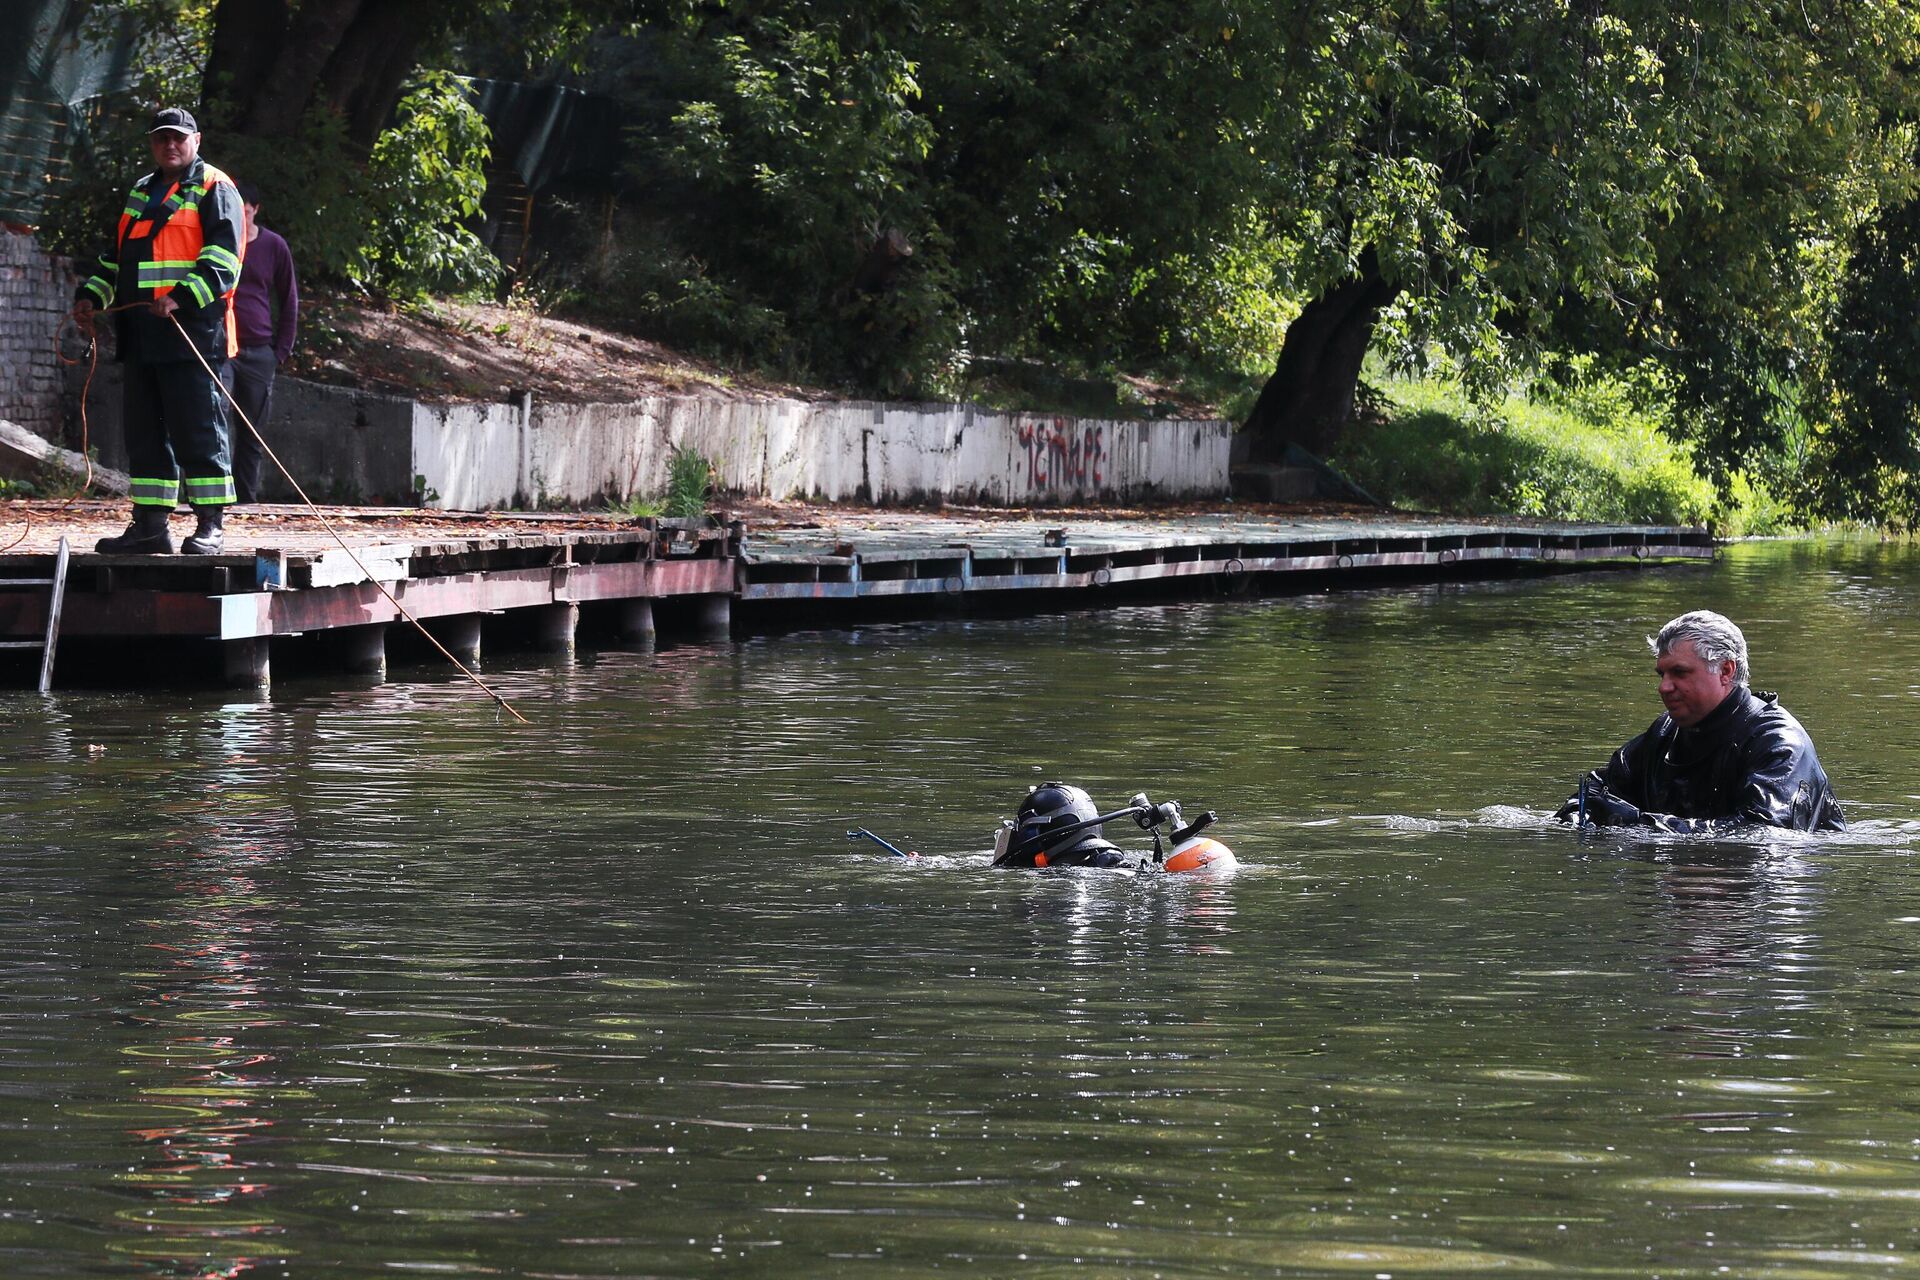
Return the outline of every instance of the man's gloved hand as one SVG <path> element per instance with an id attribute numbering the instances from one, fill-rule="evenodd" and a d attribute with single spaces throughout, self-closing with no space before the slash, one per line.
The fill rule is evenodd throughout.
<path id="1" fill-rule="evenodd" d="M 1642 812 L 1634 805 L 1614 795 L 1607 789 L 1598 772 L 1594 770 L 1581 780 L 1580 789 L 1557 810 L 1554 817 L 1561 822 L 1582 821 L 1585 825 L 1608 826 L 1636 825 Z"/>
<path id="2" fill-rule="evenodd" d="M 1586 816 L 1589 824 L 1599 826 L 1625 826 L 1638 824 L 1642 811 L 1632 804 L 1612 794 L 1602 783 L 1589 784 L 1586 794 Z"/>
<path id="3" fill-rule="evenodd" d="M 1571 823 L 1582 819 L 1582 792 L 1590 793 L 1592 789 L 1603 787 L 1598 771 L 1591 771 L 1580 780 L 1575 792 L 1553 815 L 1556 820 L 1565 823 Z"/>

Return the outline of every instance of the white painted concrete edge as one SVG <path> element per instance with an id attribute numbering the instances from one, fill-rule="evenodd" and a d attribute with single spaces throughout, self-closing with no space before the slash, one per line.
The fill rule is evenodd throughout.
<path id="1" fill-rule="evenodd" d="M 454 509 L 587 503 L 664 492 L 672 452 L 686 448 L 710 460 L 724 489 L 757 496 L 893 503 L 935 501 L 1021 506 L 1108 500 L 1213 498 L 1228 494 L 1231 424 L 1220 420 L 1116 421 L 990 411 L 976 406 L 712 399 L 661 396 L 626 403 L 573 405 L 533 402 L 441 405 L 413 402 L 410 477 L 368 477 L 374 490 L 420 487 L 431 505 Z"/>

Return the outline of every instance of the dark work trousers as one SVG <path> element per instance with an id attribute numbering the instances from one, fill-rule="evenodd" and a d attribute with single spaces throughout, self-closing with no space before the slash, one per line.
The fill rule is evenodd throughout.
<path id="1" fill-rule="evenodd" d="M 241 411 L 257 431 L 264 435 L 277 363 L 274 350 L 270 345 L 243 347 L 237 356 L 227 362 L 223 375 Z M 243 422 L 234 419 L 230 425 L 234 480 L 239 503 L 251 504 L 259 502 L 265 458 L 259 441 Z"/>
<path id="2" fill-rule="evenodd" d="M 153 363 L 133 359 L 124 366 L 124 431 L 135 504 L 174 506 L 182 495 L 193 505 L 224 505 L 235 501 L 228 446 L 226 401 L 219 387 L 196 360 Z"/>

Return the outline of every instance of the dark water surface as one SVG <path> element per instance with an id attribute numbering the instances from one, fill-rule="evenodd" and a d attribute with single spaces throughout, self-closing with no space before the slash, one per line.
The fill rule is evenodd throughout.
<path id="1" fill-rule="evenodd" d="M 522 730 L 434 671 L 376 688 L 283 687 L 261 704 L 214 694 L 0 694 L 0 1275 L 1017 1276 L 1883 1275 L 1920 1265 L 1920 556 L 1903 544 L 1745 545 L 1714 567 L 815 634 L 495 670 L 536 727 Z M 1780 689 L 1811 730 L 1857 829 L 1846 837 L 1745 843 L 1576 838 L 1545 819 L 1576 776 L 1658 712 L 1643 636 L 1674 613 L 1719 607 L 1747 626 L 1757 686 Z M 1029 784 L 1060 774 L 1116 804 L 1138 788 L 1212 808 L 1247 866 L 1231 879 L 987 872 L 989 828 Z M 843 837 L 858 822 L 934 855 L 909 866 Z"/>

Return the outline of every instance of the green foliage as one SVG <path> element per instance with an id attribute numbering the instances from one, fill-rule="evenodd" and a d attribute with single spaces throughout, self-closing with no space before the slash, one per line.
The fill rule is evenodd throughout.
<path id="1" fill-rule="evenodd" d="M 1355 280 L 1393 292 L 1380 344 L 1407 370 L 1444 351 L 1476 390 L 1498 389 L 1546 350 L 1594 350 L 1621 364 L 1656 358 L 1674 375 L 1671 395 L 1688 409 L 1666 424 L 1699 446 L 1699 462 L 1720 481 L 1793 453 L 1802 423 L 1800 380 L 1819 363 L 1843 248 L 1878 205 L 1911 189 L 1920 11 L 1905 0 L 1805 9 L 1642 0 L 1578 7 L 1538 0 L 1476 6 L 1420 0 L 1391 6 L 1305 5 L 1251 43 L 1268 78 L 1292 77 L 1264 125 L 1298 167 L 1266 185 L 1289 243 L 1287 286 L 1322 299 Z M 1325 56 L 1291 64 L 1303 38 Z"/>
<path id="2" fill-rule="evenodd" d="M 623 57 L 640 72 L 624 87 L 642 154 L 632 173 L 640 185 L 617 271 L 584 298 L 613 300 L 652 334 L 711 352 L 886 394 L 956 394 L 973 353 L 1057 360 L 1083 368 L 1194 366 L 1245 373 L 1270 361 L 1295 303 L 1274 287 L 1283 246 L 1267 213 L 1193 161 L 1196 152 L 1229 153 L 1247 170 L 1258 167 L 1243 137 L 1229 141 L 1213 119 L 1227 88 L 1253 103 L 1266 91 L 1225 76 L 1220 27 L 1172 2 L 1105 6 L 1097 24 L 1063 0 L 1010 0 L 960 9 L 863 0 L 828 17 L 798 0 L 751 6 L 705 6 L 683 24 L 654 23 Z M 1184 102 L 1163 104 L 1144 85 L 1177 85 Z"/>
<path id="3" fill-rule="evenodd" d="M 1920 199 L 1890 207 L 1860 236 L 1834 311 L 1830 356 L 1820 380 L 1824 429 L 1814 434 L 1811 446 L 1818 462 L 1808 506 L 1829 517 L 1880 519 L 1911 531 L 1920 527 L 1920 324 Z"/>
<path id="4" fill-rule="evenodd" d="M 1807 526 L 1802 512 L 1780 498 L 1766 486 L 1741 473 L 1730 476 L 1725 492 L 1713 507 L 1712 526 L 1717 536 L 1729 538 L 1776 536 L 1804 531 Z"/>
<path id="5" fill-rule="evenodd" d="M 664 514 L 673 518 L 691 518 L 704 515 L 707 508 L 707 496 L 715 475 L 711 462 L 696 451 L 685 447 L 675 447 L 669 459 L 668 486 L 664 501 Z"/>
<path id="6" fill-rule="evenodd" d="M 307 111 L 297 136 L 266 141 L 239 136 L 206 142 L 209 152 L 223 146 L 217 162 L 237 177 L 248 177 L 262 189 L 262 219 L 289 239 L 306 274 L 342 282 L 369 294 L 404 300 L 490 288 L 498 281 L 501 268 L 470 227 L 479 212 L 489 151 L 487 127 L 458 78 L 439 71 L 418 75 L 399 106 L 394 124 L 381 133 L 369 154 L 363 154 L 348 137 L 344 119 L 323 107 Z"/>
<path id="7" fill-rule="evenodd" d="M 714 469 L 710 461 L 694 449 L 678 445 L 669 454 L 666 492 L 660 495 L 633 495 L 607 503 L 608 514 L 629 518 L 661 516 L 677 519 L 697 518 L 706 514 L 708 495 L 714 481 Z"/>
<path id="8" fill-rule="evenodd" d="M 73 471 L 49 461 L 33 463 L 27 475 L 11 477 L 0 476 L 0 498 L 24 498 L 65 499 L 79 496 L 86 491 L 84 472 Z M 90 451 L 97 463 L 97 450 Z"/>
<path id="9" fill-rule="evenodd" d="M 1916 15 L 1904 0 L 1864 0 L 1843 15 L 1665 0 L 1569 7 L 1554 0 L 1471 6 L 1437 0 L 1374 7 L 1319 0 L 1254 15 L 1230 0 L 1129 0 L 1088 9 L 1070 0 L 976 0 L 965 7 L 862 0 L 825 21 L 797 0 L 684 8 L 674 24 L 656 17 L 640 47 L 660 70 L 637 93 L 654 251 L 636 255 L 622 292 L 653 330 L 867 387 L 956 389 L 956 372 L 976 353 L 1094 369 L 1252 371 L 1270 363 L 1300 305 L 1375 267 L 1393 295 L 1382 346 L 1409 369 L 1440 351 L 1473 388 L 1498 388 L 1553 348 L 1599 350 L 1622 367 L 1652 356 L 1675 374 L 1666 394 L 1690 407 L 1662 421 L 1701 443 L 1700 463 L 1722 481 L 1794 454 L 1805 429 L 1790 385 L 1815 364 L 1845 242 L 1874 208 L 1909 182 Z M 893 289 L 863 297 L 848 288 L 862 246 L 887 227 L 903 230 L 918 252 Z"/>
<path id="10" fill-rule="evenodd" d="M 200 70 L 207 60 L 218 0 L 96 0 L 84 20 L 83 33 L 90 38 L 111 42 L 113 35 L 130 28 L 138 34 L 136 100 L 144 104 L 190 106 L 200 101 Z M 142 133 L 149 108 L 135 117 Z"/>
<path id="11" fill-rule="evenodd" d="M 398 296 L 463 291 L 492 286 L 500 267 L 466 223 L 479 214 L 489 153 L 489 130 L 459 81 L 445 72 L 422 72 L 400 104 L 395 124 L 379 135 L 366 166 L 365 231 L 345 267 L 348 279 L 366 289 Z"/>
<path id="12" fill-rule="evenodd" d="M 1452 514 L 1475 515 L 1508 513 L 1553 519 L 1694 524 L 1706 520 L 1713 511 L 1714 489 L 1695 471 L 1689 454 L 1660 433 L 1657 416 L 1641 403 L 1638 389 L 1596 376 L 1574 390 L 1548 391 L 1532 399 L 1515 394 L 1492 406 L 1476 403 L 1458 382 L 1395 380 L 1386 383 L 1383 413 L 1359 423 L 1342 452 L 1330 460 L 1362 487 L 1388 501 Z"/>
<path id="13" fill-rule="evenodd" d="M 912 108 L 919 92 L 916 65 L 858 10 L 826 19 L 806 5 L 775 5 L 655 33 L 663 76 L 652 120 L 635 130 L 643 155 L 635 175 L 649 182 L 653 253 L 629 262 L 620 290 L 640 317 L 671 334 L 773 365 L 903 391 L 925 376 L 955 346 L 956 334 L 947 295 L 944 244 L 924 213 L 914 169 L 927 156 L 933 126 Z"/>
<path id="14" fill-rule="evenodd" d="M 139 105 L 127 104 L 123 110 L 102 116 L 88 135 L 87 143 L 75 160 L 75 179 L 59 187 L 44 205 L 43 220 L 36 229 L 38 241 L 48 250 L 73 257 L 84 265 L 113 247 L 114 229 L 129 188 L 138 177 L 153 168 L 144 133 L 146 113 Z"/>
<path id="15" fill-rule="evenodd" d="M 239 135 L 222 135 L 210 121 L 203 147 L 213 161 L 238 180 L 251 180 L 262 192 L 261 220 L 288 239 L 303 276 L 346 282 L 369 234 L 369 197 L 364 154 L 347 138 L 344 119 L 331 111 L 313 110 L 305 114 L 296 135 L 266 140 Z"/>
<path id="16" fill-rule="evenodd" d="M 623 246 L 608 258 L 601 279 L 589 282 L 582 295 L 588 310 L 614 314 L 631 321 L 660 340 L 683 349 L 747 362 L 764 368 L 796 368 L 808 363 L 791 335 L 788 314 L 758 298 L 747 285 L 728 278 L 715 278 L 704 263 L 669 240 L 642 227 L 630 227 Z"/>

